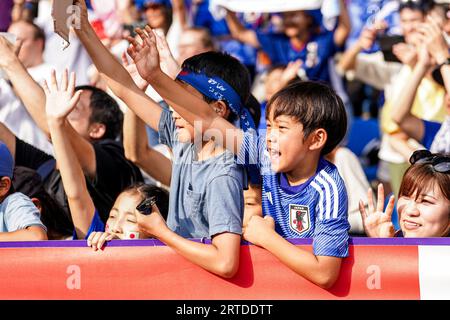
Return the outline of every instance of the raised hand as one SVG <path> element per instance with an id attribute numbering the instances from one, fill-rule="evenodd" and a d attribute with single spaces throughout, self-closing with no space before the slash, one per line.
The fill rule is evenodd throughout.
<path id="1" fill-rule="evenodd" d="M 85 0 L 74 0 L 74 5 L 76 5 L 79 9 L 80 17 L 80 21 L 82 26 L 87 23 L 89 23 L 88 16 L 87 6 L 86 5 Z"/>
<path id="2" fill-rule="evenodd" d="M 440 64 L 446 61 L 449 56 L 448 46 L 442 32 L 442 28 L 436 20 L 431 17 L 427 17 L 427 23 L 423 24 L 419 27 L 419 30 L 424 37 L 426 47 L 429 53 L 434 59 L 437 64 Z"/>
<path id="3" fill-rule="evenodd" d="M 292 61 L 288 63 L 287 67 L 284 70 L 281 76 L 281 81 L 283 84 L 283 86 L 286 85 L 297 76 L 298 72 L 301 67 L 303 63 L 302 60 L 295 60 L 297 61 Z"/>
<path id="4" fill-rule="evenodd" d="M 142 40 L 142 44 L 138 43 L 134 38 L 129 37 L 127 38 L 130 43 L 130 46 L 127 51 L 130 56 L 133 60 L 139 73 L 144 80 L 150 81 L 153 75 L 158 74 L 156 73 L 161 72 L 159 55 L 156 42 L 156 37 L 152 30 L 149 26 L 145 26 L 145 31 L 139 28 L 136 28 L 136 32 Z"/>
<path id="5" fill-rule="evenodd" d="M 166 39 L 164 32 L 160 29 L 155 29 L 154 33 L 156 37 L 156 43 L 160 58 L 160 66 L 163 72 L 165 73 L 173 79 L 175 79 L 179 72 L 181 68 L 180 66 L 173 56 Z"/>
<path id="6" fill-rule="evenodd" d="M 82 91 L 75 92 L 76 77 L 74 72 L 72 72 L 68 80 L 68 72 L 67 68 L 63 74 L 61 82 L 59 87 L 56 78 L 56 71 L 52 69 L 50 85 L 45 81 L 43 88 L 46 96 L 46 109 L 47 119 L 50 120 L 64 121 L 69 113 L 74 109 L 80 98 Z"/>
<path id="7" fill-rule="evenodd" d="M 368 190 L 368 211 L 366 211 L 365 207 L 362 201 L 359 202 L 359 208 L 361 215 L 365 231 L 367 236 L 372 237 L 379 238 L 383 238 L 394 237 L 395 231 L 392 221 L 392 214 L 395 202 L 394 196 L 391 196 L 390 198 L 385 212 L 383 212 L 384 202 L 384 188 L 382 184 L 378 184 L 378 198 L 376 208 L 374 207 L 373 194 L 371 189 Z"/>
<path id="8" fill-rule="evenodd" d="M 126 54 L 125 51 L 122 55 L 122 62 L 124 66 L 130 75 L 137 86 L 143 91 L 145 91 L 148 86 L 148 82 L 142 78 L 138 71 L 134 62 L 129 62 Z"/>
<path id="9" fill-rule="evenodd" d="M 412 45 L 404 43 L 399 43 L 392 46 L 394 55 L 395 55 L 403 64 L 411 66 L 409 67 L 414 67 L 414 66 L 417 61 L 417 52 L 416 48 Z"/>
<path id="10" fill-rule="evenodd" d="M 1 36 L 0 37 L 0 68 L 4 68 L 13 63 L 18 61 L 18 55 L 21 47 L 22 41 L 16 41 L 15 45 L 11 44 L 5 37 Z"/>

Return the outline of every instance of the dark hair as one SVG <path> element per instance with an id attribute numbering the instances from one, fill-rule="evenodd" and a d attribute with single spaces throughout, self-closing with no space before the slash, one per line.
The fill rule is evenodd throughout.
<path id="1" fill-rule="evenodd" d="M 403 196 L 410 197 L 415 194 L 416 200 L 421 195 L 423 191 L 437 184 L 442 194 L 446 199 L 450 200 L 450 173 L 442 173 L 434 170 L 431 163 L 416 163 L 418 164 L 411 165 L 404 174 L 399 193 L 399 197 Z"/>
<path id="2" fill-rule="evenodd" d="M 266 119 L 273 111 L 273 118 L 283 115 L 292 117 L 303 125 L 304 140 L 316 129 L 323 128 L 327 133 L 327 140 L 325 145 L 321 151 L 321 155 L 325 155 L 332 151 L 340 142 L 344 138 L 347 128 L 347 117 L 344 105 L 341 99 L 332 88 L 319 82 L 307 81 L 295 81 L 276 93 L 270 100 L 267 105 L 266 112 Z"/>
<path id="3" fill-rule="evenodd" d="M 260 123 L 261 113 L 261 105 L 257 99 L 252 95 L 250 95 L 246 105 L 246 107 L 249 111 L 250 115 L 251 115 L 254 122 L 256 128 L 258 128 Z"/>
<path id="4" fill-rule="evenodd" d="M 187 59 L 182 63 L 182 68 L 195 73 L 203 73 L 210 77 L 219 77 L 229 84 L 234 89 L 241 99 L 241 101 L 245 106 L 250 95 L 250 74 L 247 68 L 236 59 L 227 53 L 209 51 L 194 56 Z M 217 101 L 209 98 L 203 95 L 204 100 L 208 103 L 211 103 Z M 230 116 L 227 120 L 231 122 L 237 119 L 233 113 L 233 117 Z"/>
<path id="5" fill-rule="evenodd" d="M 404 9 L 409 9 L 422 12 L 424 15 L 434 8 L 435 4 L 433 0 L 400 0 L 400 3 L 398 11 L 400 12 Z"/>
<path id="6" fill-rule="evenodd" d="M 164 219 L 167 220 L 168 213 L 169 199 L 169 193 L 165 190 L 156 186 L 142 183 L 138 183 L 129 187 L 122 191 L 122 193 L 138 194 L 141 198 L 141 201 L 154 197 L 156 201 L 156 205 Z"/>
<path id="7" fill-rule="evenodd" d="M 16 191 L 24 194 L 30 198 L 37 198 L 41 205 L 41 222 L 47 227 L 49 236 L 50 238 L 54 238 L 54 236 L 68 236 L 72 235 L 73 231 L 67 224 L 63 208 L 58 203 L 45 189 L 41 178 L 35 170 L 25 167 L 17 166 L 14 169 L 14 177 L 12 181 L 12 185 Z"/>
<path id="8" fill-rule="evenodd" d="M 89 120 L 90 124 L 95 122 L 103 124 L 106 128 L 105 133 L 101 139 L 117 139 L 121 135 L 122 131 L 124 115 L 120 109 L 118 103 L 109 95 L 104 91 L 95 87 L 87 85 L 77 86 L 75 90 L 91 91 L 90 103 L 91 115 Z"/>

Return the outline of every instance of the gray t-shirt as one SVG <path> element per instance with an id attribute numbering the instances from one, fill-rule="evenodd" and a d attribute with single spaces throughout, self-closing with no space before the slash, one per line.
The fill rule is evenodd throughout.
<path id="1" fill-rule="evenodd" d="M 244 184 L 244 168 L 235 162 L 233 154 L 227 151 L 220 155 L 203 161 L 197 161 L 193 143 L 182 143 L 178 141 L 177 132 L 171 111 L 163 111 L 159 125 L 160 141 L 172 149 L 173 155 L 172 173 L 170 190 L 169 211 L 167 221 L 169 228 L 181 236 L 188 238 L 198 238 L 211 237 L 219 233 L 228 232 L 242 234 L 242 221 L 244 206 L 243 192 Z"/>
<path id="2" fill-rule="evenodd" d="M 0 232 L 12 232 L 24 229 L 31 226 L 38 226 L 47 231 L 46 227 L 43 224 L 40 219 L 40 213 L 29 197 L 17 192 L 10 195 L 0 204 Z"/>

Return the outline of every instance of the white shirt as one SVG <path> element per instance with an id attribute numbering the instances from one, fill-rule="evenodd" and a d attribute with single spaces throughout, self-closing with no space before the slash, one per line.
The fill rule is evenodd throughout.
<path id="1" fill-rule="evenodd" d="M 39 129 L 39 128 L 32 118 L 19 98 L 15 94 L 12 88 L 6 80 L 0 78 L 0 122 L 4 123 L 13 133 L 16 137 L 51 155 L 53 154 L 52 146 L 43 131 Z M 35 67 L 29 68 L 28 71 L 35 81 L 42 84 L 44 79 L 49 78 L 52 67 L 45 63 Z"/>
<path id="2" fill-rule="evenodd" d="M 77 85 L 82 85 L 89 84 L 89 79 L 87 73 L 87 69 L 92 63 L 91 59 L 81 43 L 76 36 L 74 32 L 70 32 L 70 46 L 64 50 L 63 40 L 59 35 L 54 32 L 54 22 L 51 13 L 51 1 L 47 0 L 41 0 L 39 3 L 39 15 L 34 22 L 44 30 L 46 37 L 44 56 L 44 60 L 52 63 L 55 67 L 57 74 L 62 74 L 66 68 L 70 71 L 76 72 L 77 78 Z"/>

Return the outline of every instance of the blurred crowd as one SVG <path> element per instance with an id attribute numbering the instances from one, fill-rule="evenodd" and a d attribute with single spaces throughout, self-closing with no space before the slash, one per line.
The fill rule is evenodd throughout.
<path id="1" fill-rule="evenodd" d="M 225 277 L 233 276 L 237 265 L 216 264 L 241 237 L 264 247 L 270 247 L 256 236 L 266 222 L 284 237 L 317 237 L 317 256 L 345 257 L 347 253 L 341 246 L 347 235 L 378 237 L 443 237 L 450 233 L 450 0 L 324 0 L 303 9 L 273 11 L 275 0 L 262 1 L 250 11 L 235 12 L 218 0 L 88 0 L 75 2 L 81 9 L 81 29 L 71 29 L 69 46 L 54 31 L 53 0 L 1 0 L 0 6 L 0 240 L 88 239 L 88 245 L 98 249 L 111 239 L 158 238 L 207 270 Z M 322 139 L 317 128 L 325 128 L 325 141 L 336 140 L 326 152 L 317 152 L 317 158 L 307 158 L 315 152 L 313 141 L 306 152 L 297 145 L 302 137 L 290 140 L 286 149 L 272 150 L 268 142 L 275 180 L 259 176 L 251 165 L 241 172 L 219 156 L 218 146 L 211 152 L 204 143 L 201 151 L 186 149 L 192 140 L 184 137 L 194 120 L 200 119 L 219 131 L 227 127 L 207 117 L 198 101 L 198 119 L 190 108 L 176 107 L 184 104 L 193 108 L 196 94 L 213 107 L 216 113 L 244 132 L 241 142 L 245 145 L 248 129 L 252 127 L 262 136 L 284 128 L 276 119 L 288 116 L 299 121 L 306 140 L 308 129 Z M 303 197 L 308 204 L 280 202 L 280 209 L 274 205 L 278 197 L 273 185 L 284 190 L 280 198 L 303 194 L 309 183 L 314 187 Z M 290 163 L 290 151 L 293 165 L 313 170 L 295 181 L 291 164 L 275 169 L 273 156 Z M 187 238 L 216 238 L 215 247 L 207 249 L 184 243 Z M 338 228 L 317 220 L 328 209 L 326 218 L 345 215 L 345 220 Z M 167 79 L 150 74 L 156 56 Z M 338 169 L 338 177 L 331 168 L 317 182 L 314 175 L 330 163 Z M 315 186 L 330 177 L 334 182 L 315 195 Z M 211 90 L 212 78 L 224 87 L 222 94 Z M 167 227 L 181 238 L 169 237 L 163 231 Z M 147 215 L 156 206 L 160 216 Z M 242 109 L 234 110 L 237 99 L 243 103 Z M 146 217 L 135 217 L 135 209 Z M 335 112 L 341 105 L 343 117 Z M 337 249 L 328 249 L 333 240 Z M 257 162 L 264 167 L 263 155 Z M 335 237 L 321 235 L 336 232 Z"/>

